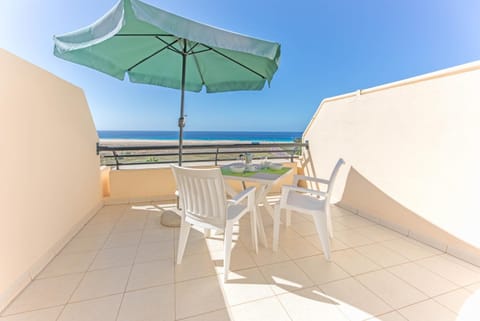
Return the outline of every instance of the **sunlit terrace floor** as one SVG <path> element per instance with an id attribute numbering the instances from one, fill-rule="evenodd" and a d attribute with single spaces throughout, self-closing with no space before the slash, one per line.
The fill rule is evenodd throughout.
<path id="1" fill-rule="evenodd" d="M 334 222 L 333 259 L 328 263 L 323 257 L 312 222 L 306 217 L 294 215 L 290 229 L 281 226 L 280 249 L 275 255 L 269 248 L 261 248 L 258 255 L 251 249 L 248 218 L 244 219 L 237 228 L 229 283 L 224 284 L 222 280 L 223 265 L 222 236 L 215 236 L 205 239 L 200 232 L 192 230 L 182 265 L 174 265 L 178 230 L 159 225 L 162 210 L 172 206 L 144 204 L 105 206 L 16 299 L 2 314 L 1 321 L 111 321 L 206 320 L 210 321 L 235 320 L 281 321 L 286 320 L 395 320 L 427 321 L 458 320 L 480 286 L 480 268 L 476 267 L 337 207 L 333 208 Z M 271 243 L 272 220 L 264 214 L 267 236 Z"/>

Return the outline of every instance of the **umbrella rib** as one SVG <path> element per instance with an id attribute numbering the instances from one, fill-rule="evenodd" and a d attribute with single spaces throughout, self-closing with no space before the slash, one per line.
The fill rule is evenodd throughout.
<path id="1" fill-rule="evenodd" d="M 230 61 L 237 64 L 242 67 L 255 74 L 263 79 L 266 79 L 266 77 L 251 68 L 232 58 L 226 55 L 211 47 L 207 46 L 204 46 L 210 49 L 214 52 L 225 58 Z"/>
<path id="2" fill-rule="evenodd" d="M 114 36 L 130 36 L 134 37 L 138 36 L 147 37 L 153 37 L 151 36 L 158 37 L 164 37 L 168 36 L 171 37 L 175 37 L 174 35 L 170 34 L 148 34 L 144 33 L 146 34 L 117 34 Z"/>
<path id="3" fill-rule="evenodd" d="M 183 54 L 182 51 L 181 51 L 174 47 L 172 45 L 176 43 L 177 42 L 179 42 L 180 38 L 177 38 L 175 42 L 169 43 L 164 40 L 158 36 L 155 37 L 155 38 L 160 41 L 164 43 L 168 49 L 173 51 L 179 54 Z"/>
<path id="4" fill-rule="evenodd" d="M 164 47 L 160 49 L 148 56 L 136 63 L 126 70 L 129 71 L 129 72 L 136 67 L 146 61 L 164 50 L 168 48 L 176 42 L 179 40 L 177 38 L 176 40 Z"/>

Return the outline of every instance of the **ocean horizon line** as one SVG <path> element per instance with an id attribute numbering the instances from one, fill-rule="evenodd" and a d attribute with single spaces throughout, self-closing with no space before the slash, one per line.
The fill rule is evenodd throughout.
<path id="1" fill-rule="evenodd" d="M 302 138 L 303 132 L 301 131 L 185 131 L 183 136 L 184 140 L 213 141 L 240 141 L 263 142 L 292 142 Z M 139 130 L 97 130 L 100 139 L 125 140 L 163 140 L 170 141 L 178 140 L 179 135 L 178 131 L 161 131 Z"/>

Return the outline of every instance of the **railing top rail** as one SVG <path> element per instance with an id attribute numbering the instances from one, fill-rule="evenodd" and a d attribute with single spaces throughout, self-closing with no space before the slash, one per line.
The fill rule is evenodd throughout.
<path id="1" fill-rule="evenodd" d="M 206 148 L 216 149 L 218 148 L 225 149 L 232 148 L 230 149 L 251 148 L 274 147 L 289 147 L 293 146 L 298 147 L 304 147 L 308 148 L 308 142 L 300 143 L 301 142 L 283 143 L 258 143 L 246 143 L 224 144 L 196 144 L 192 145 L 188 144 L 182 146 L 185 149 L 208 149 Z M 178 149 L 178 145 L 140 145 L 130 146 L 108 145 L 103 145 L 97 142 L 97 153 L 104 151 L 127 151 L 150 150 L 167 150 Z"/>

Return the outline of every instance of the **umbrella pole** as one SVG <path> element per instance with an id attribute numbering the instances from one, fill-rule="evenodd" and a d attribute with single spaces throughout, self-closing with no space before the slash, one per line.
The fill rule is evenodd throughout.
<path id="1" fill-rule="evenodd" d="M 184 101 L 185 89 L 186 67 L 186 60 L 187 56 L 186 45 L 186 41 L 187 40 L 183 39 L 184 47 L 182 54 L 182 70 L 181 93 L 181 103 L 180 116 L 178 120 L 179 134 L 179 166 L 182 166 L 183 142 L 183 129 L 185 125 L 184 110 Z"/>

